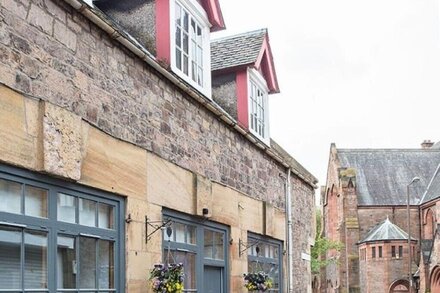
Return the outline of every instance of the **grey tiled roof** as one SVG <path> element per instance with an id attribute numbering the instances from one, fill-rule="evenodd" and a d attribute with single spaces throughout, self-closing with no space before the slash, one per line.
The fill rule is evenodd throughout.
<path id="1" fill-rule="evenodd" d="M 422 198 L 420 203 L 422 204 L 440 197 L 440 164 L 439 164 L 436 171 L 433 176 L 429 184 L 425 193 Z"/>
<path id="2" fill-rule="evenodd" d="M 257 59 L 262 47 L 265 36 L 267 33 L 267 29 L 262 29 L 241 34 L 218 39 L 211 41 L 211 67 L 212 71 L 255 63 Z"/>
<path id="3" fill-rule="evenodd" d="M 338 149 L 337 152 L 341 167 L 356 168 L 356 189 L 359 205 L 406 205 L 406 188 L 413 178 L 417 176 L 421 178 L 420 182 L 413 184 L 410 190 L 411 194 L 411 204 L 418 204 L 431 178 L 440 162 L 440 150 L 427 149 Z"/>
<path id="4" fill-rule="evenodd" d="M 358 243 L 372 242 L 374 241 L 397 240 L 404 240 L 408 239 L 408 234 L 398 226 L 394 224 L 387 218 L 387 219 L 376 226 L 371 230 L 363 240 Z M 416 240 L 412 237 L 411 238 L 412 240 Z"/>

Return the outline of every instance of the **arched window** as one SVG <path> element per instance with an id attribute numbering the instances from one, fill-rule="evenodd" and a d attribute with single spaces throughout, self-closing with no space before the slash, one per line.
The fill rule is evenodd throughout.
<path id="1" fill-rule="evenodd" d="M 431 292 L 440 292 L 440 268 L 439 266 L 435 266 L 431 273 Z"/>
<path id="2" fill-rule="evenodd" d="M 398 280 L 394 282 L 391 284 L 389 293 L 408 293 L 409 291 L 409 285 L 407 280 Z"/>
<path id="3" fill-rule="evenodd" d="M 434 237 L 436 225 L 435 224 L 435 218 L 432 210 L 430 209 L 429 208 L 426 212 L 425 217 L 423 229 L 424 235 L 423 234 L 424 239 L 433 239 Z"/>

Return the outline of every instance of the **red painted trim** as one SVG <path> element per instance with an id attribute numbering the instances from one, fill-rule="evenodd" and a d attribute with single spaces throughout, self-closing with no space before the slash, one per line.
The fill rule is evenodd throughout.
<path id="1" fill-rule="evenodd" d="M 208 15 L 209 20 L 212 26 L 211 28 L 211 32 L 222 30 L 226 28 L 225 25 L 222 13 L 219 2 L 218 0 L 203 0 L 202 2 L 202 6 L 203 6 Z"/>
<path id="2" fill-rule="evenodd" d="M 248 75 L 247 70 L 243 70 L 236 73 L 236 83 L 237 105 L 237 110 L 238 122 L 240 126 L 246 129 L 250 129 L 249 128 L 248 93 Z"/>
<path id="3" fill-rule="evenodd" d="M 272 52 L 270 46 L 268 34 L 266 34 L 261 50 L 257 59 L 255 63 L 255 66 L 257 70 L 261 71 L 267 83 L 269 89 L 269 93 L 279 93 L 280 91 L 274 64 Z"/>
<path id="4" fill-rule="evenodd" d="M 171 39 L 170 35 L 171 31 L 170 24 L 170 0 L 157 0 L 156 3 L 156 40 L 157 60 L 164 62 L 169 65 L 171 64 Z"/>

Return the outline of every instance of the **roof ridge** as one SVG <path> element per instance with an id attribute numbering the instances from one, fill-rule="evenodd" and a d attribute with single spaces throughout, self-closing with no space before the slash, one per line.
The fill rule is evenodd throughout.
<path id="1" fill-rule="evenodd" d="M 267 33 L 269 29 L 265 28 L 260 28 L 262 29 L 251 30 L 253 31 L 244 32 L 226 36 L 221 37 L 210 40 L 211 44 L 214 43 L 221 41 L 244 36 L 251 35 L 259 33 Z"/>
<path id="2" fill-rule="evenodd" d="M 347 152 L 348 151 L 357 151 L 361 152 L 370 151 L 399 151 L 418 152 L 440 152 L 440 149 L 429 149 L 409 148 L 358 148 L 360 149 L 354 148 L 337 148 L 337 151 Z"/>

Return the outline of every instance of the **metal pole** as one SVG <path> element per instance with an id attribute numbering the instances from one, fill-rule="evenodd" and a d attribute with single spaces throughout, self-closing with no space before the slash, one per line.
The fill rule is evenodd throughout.
<path id="1" fill-rule="evenodd" d="M 408 232 L 407 230 L 408 236 L 408 252 L 409 254 L 408 271 L 409 289 L 409 293 L 412 293 L 412 281 L 411 264 L 412 260 L 411 249 L 410 238 L 411 240 L 410 225 L 410 211 L 409 207 L 410 203 L 409 190 L 410 186 L 413 181 L 411 183 L 407 185 L 407 226 Z"/>
<path id="2" fill-rule="evenodd" d="M 409 209 L 410 203 L 410 186 L 414 183 L 420 181 L 420 177 L 414 177 L 411 182 L 407 185 L 407 220 L 408 228 L 407 226 L 408 232 L 408 249 L 409 259 L 408 268 L 409 288 L 409 293 L 413 293 L 413 281 L 411 269 L 412 259 L 411 243 L 410 220 L 410 207 Z"/>

